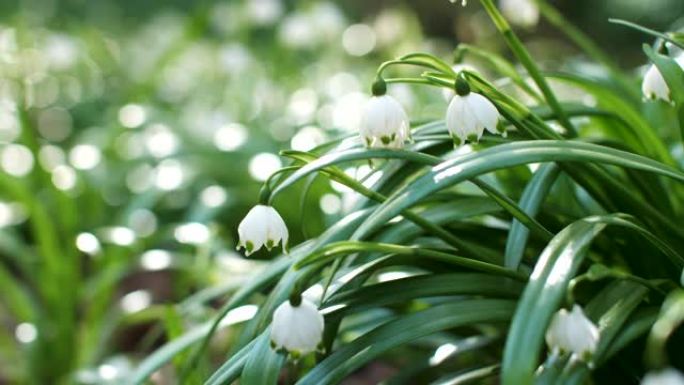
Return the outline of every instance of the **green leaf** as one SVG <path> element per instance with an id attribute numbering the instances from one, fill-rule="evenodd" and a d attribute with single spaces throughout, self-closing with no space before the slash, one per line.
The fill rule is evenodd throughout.
<path id="1" fill-rule="evenodd" d="M 569 282 L 579 267 L 592 241 L 607 225 L 600 216 L 576 221 L 557 234 L 541 254 L 528 284 L 516 309 L 505 346 L 502 370 L 502 384 L 507 385 L 519 385 L 532 384 L 539 354 L 542 348 L 544 334 L 553 314 L 559 307 Z"/>
<path id="2" fill-rule="evenodd" d="M 322 311 L 329 315 L 346 314 L 369 308 L 380 307 L 426 297 L 442 296 L 471 295 L 505 298 L 516 298 L 522 292 L 523 284 L 513 280 L 485 274 L 471 273 L 453 273 L 451 274 L 435 274 L 414 276 L 371 285 L 355 289 L 338 292 L 333 295 L 323 303 Z"/>
<path id="3" fill-rule="evenodd" d="M 528 184 L 523 192 L 519 205 L 529 216 L 535 217 L 559 174 L 559 168 L 554 164 L 544 164 L 535 173 L 532 179 Z M 505 266 L 511 268 L 516 269 L 519 265 L 522 259 L 529 233 L 529 229 L 520 222 L 514 219 L 511 225 L 506 244 L 505 255 Z"/>
<path id="4" fill-rule="evenodd" d="M 127 382 L 132 385 L 140 385 L 145 383 L 148 377 L 161 367 L 174 358 L 178 354 L 182 352 L 193 344 L 198 342 L 204 338 L 212 327 L 212 322 L 210 321 L 192 329 L 181 336 L 167 343 L 148 356 L 138 366 L 130 376 Z M 229 315 L 218 324 L 217 329 L 220 330 L 237 323 L 243 322 L 252 317 L 256 308 L 251 305 L 244 306 L 246 307 L 235 309 L 240 311 L 235 313 L 233 317 Z"/>
<path id="5" fill-rule="evenodd" d="M 447 304 L 438 305 L 422 311 L 399 317 L 382 325 L 363 335 L 351 342 L 342 346 L 315 367 L 296 384 L 298 385 L 321 385 L 336 384 L 349 374 L 374 358 L 395 347 L 439 331 L 472 324 L 507 321 L 513 312 L 514 302 L 506 300 L 474 299 Z"/>
<path id="6" fill-rule="evenodd" d="M 283 355 L 275 352 L 270 345 L 269 331 L 267 330 L 256 340 L 256 344 L 252 347 L 245 364 L 240 381 L 241 385 L 277 385 L 279 374 L 285 359 Z"/>
<path id="7" fill-rule="evenodd" d="M 581 162 L 602 163 L 637 169 L 667 176 L 680 181 L 684 181 L 684 174 L 674 168 L 644 157 L 630 153 L 588 143 L 572 141 L 538 140 L 534 141 L 524 141 L 500 145 L 445 161 L 392 196 L 364 222 L 354 234 L 353 239 L 362 239 L 399 214 L 427 196 L 441 190 L 482 174 L 501 169 L 529 163 L 550 162 Z"/>
<path id="8" fill-rule="evenodd" d="M 268 333 L 266 332 L 259 337 L 254 339 L 233 355 L 212 374 L 210 378 L 205 381 L 204 385 L 220 385 L 233 383 L 241 374 L 250 353 L 259 340 L 264 339 L 268 340 Z"/>

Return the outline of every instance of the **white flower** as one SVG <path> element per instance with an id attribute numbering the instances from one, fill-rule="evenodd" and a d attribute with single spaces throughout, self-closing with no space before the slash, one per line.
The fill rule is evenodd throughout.
<path id="1" fill-rule="evenodd" d="M 465 80 L 460 77 L 457 80 L 457 91 L 447 108 L 446 117 L 446 125 L 456 145 L 463 143 L 466 139 L 472 141 L 478 141 L 481 137 L 485 129 L 494 134 L 498 133 L 497 129 L 497 125 L 499 118 L 499 113 L 493 103 L 483 96 L 477 93 L 471 92 Z"/>
<path id="2" fill-rule="evenodd" d="M 658 372 L 650 372 L 641 380 L 641 385 L 684 385 L 684 375 L 677 370 L 672 368 L 667 368 Z"/>
<path id="3" fill-rule="evenodd" d="M 305 298 L 299 297 L 298 300 L 301 301 L 298 305 L 292 305 L 292 299 L 284 302 L 275 310 L 271 330 L 271 340 L 275 349 L 284 349 L 291 353 L 300 354 L 305 354 L 316 350 L 317 346 L 321 341 L 324 328 L 324 320 L 317 308 L 313 303 Z"/>
<path id="4" fill-rule="evenodd" d="M 644 77 L 642 84 L 642 94 L 648 99 L 660 99 L 669 102 L 671 101 L 669 88 L 664 78 L 656 66 L 652 64 L 649 68 Z M 684 56 L 679 56 L 674 60 L 684 69 Z"/>
<path id="5" fill-rule="evenodd" d="M 373 86 L 373 95 L 366 104 L 363 112 L 360 127 L 360 134 L 368 147 L 376 147 L 399 148 L 403 147 L 405 140 L 410 139 L 410 129 L 408 116 L 399 102 L 391 96 L 385 94 L 386 89 L 383 80 L 377 80 Z"/>
<path id="6" fill-rule="evenodd" d="M 530 27 L 534 26 L 538 23 L 540 14 L 538 6 L 531 0 L 501 0 L 500 3 L 501 13 L 512 23 L 524 27 Z"/>
<path id="7" fill-rule="evenodd" d="M 546 341 L 550 349 L 573 353 L 581 359 L 586 360 L 591 357 L 595 351 L 598 343 L 599 333 L 597 327 L 585 315 L 579 305 L 574 305 L 570 313 L 565 309 L 559 310 L 554 316 L 546 332 Z"/>
<path id="8" fill-rule="evenodd" d="M 243 247 L 245 248 L 247 256 L 257 251 L 263 246 L 270 250 L 282 241 L 283 250 L 286 250 L 289 236 L 287 228 L 283 220 L 276 210 L 270 206 L 259 204 L 252 208 L 238 226 L 239 241 L 238 248 Z"/>

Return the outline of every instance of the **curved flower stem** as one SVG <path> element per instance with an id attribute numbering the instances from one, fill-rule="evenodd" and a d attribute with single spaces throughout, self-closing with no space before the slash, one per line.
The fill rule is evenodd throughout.
<path id="1" fill-rule="evenodd" d="M 268 205 L 271 193 L 271 189 L 270 187 L 273 180 L 277 177 L 284 173 L 297 170 L 302 166 L 286 166 L 272 173 L 266 180 L 263 184 L 260 190 L 259 195 L 259 203 L 261 204 Z"/>
<path id="2" fill-rule="evenodd" d="M 431 63 L 419 60 L 406 60 L 397 59 L 384 62 L 377 68 L 376 74 L 379 78 L 381 76 L 383 71 L 390 66 L 395 65 L 413 65 L 428 68 L 439 71 L 442 71 L 439 67 L 434 65 Z"/>
<path id="3" fill-rule="evenodd" d="M 562 109 L 557 99 L 535 63 L 533 59 L 520 40 L 512 30 L 508 23 L 491 0 L 480 0 L 480 1 L 509 46 L 509 47 L 527 70 L 529 74 L 536 83 L 550 107 L 554 110 L 559 119 L 559 123 L 566 129 L 571 136 L 577 136 L 576 130 Z"/>
<path id="4" fill-rule="evenodd" d="M 437 86 L 441 87 L 441 85 L 433 83 L 429 79 L 421 78 L 386 78 L 388 79 L 384 79 L 387 84 L 394 83 L 418 84 L 426 85 Z"/>
<path id="5" fill-rule="evenodd" d="M 400 60 L 423 59 L 430 63 L 440 71 L 446 74 L 450 75 L 455 76 L 456 74 L 452 67 L 445 62 L 439 58 L 433 55 L 426 53 L 422 53 L 413 53 L 405 55 L 399 58 Z"/>
<path id="6" fill-rule="evenodd" d="M 628 27 L 639 31 L 657 38 L 659 38 L 672 44 L 680 48 L 680 49 L 684 49 L 684 44 L 679 41 L 674 39 L 667 34 L 659 32 L 625 20 L 612 18 L 608 20 L 611 24 L 612 23 Z"/>
<path id="7" fill-rule="evenodd" d="M 386 253 L 396 255 L 411 255 L 448 263 L 484 272 L 503 276 L 524 282 L 528 281 L 528 276 L 523 273 L 497 265 L 470 258 L 458 256 L 442 251 L 412 246 L 407 246 L 385 243 L 353 241 L 342 241 L 329 244 L 298 262 L 294 268 L 301 268 L 313 263 L 320 265 L 333 259 L 340 255 L 366 251 Z"/>
<path id="8" fill-rule="evenodd" d="M 489 64 L 494 69 L 503 76 L 510 78 L 510 80 L 522 90 L 536 101 L 540 103 L 543 102 L 543 97 L 529 85 L 524 80 L 515 70 L 512 64 L 505 59 L 497 55 L 474 46 L 464 43 L 460 43 L 455 52 L 455 54 L 460 60 L 465 54 L 469 54 L 480 60 Z"/>
<path id="9" fill-rule="evenodd" d="M 456 237 L 442 227 L 431 222 L 425 219 L 419 215 L 408 210 L 406 210 L 401 213 L 405 218 L 418 226 L 440 238 L 448 244 L 462 251 L 469 256 L 476 256 L 480 254 L 478 250 L 469 244 Z M 387 197 L 366 187 L 340 170 L 334 167 L 327 167 L 321 171 L 336 181 L 343 184 L 368 198 L 380 203 L 386 201 Z M 305 162 L 310 161 L 306 157 L 306 155 L 312 156 L 313 155 L 302 153 L 288 152 L 283 155 Z M 268 199 L 273 200 L 273 195 Z M 420 156 L 425 156 L 425 154 L 420 154 Z"/>

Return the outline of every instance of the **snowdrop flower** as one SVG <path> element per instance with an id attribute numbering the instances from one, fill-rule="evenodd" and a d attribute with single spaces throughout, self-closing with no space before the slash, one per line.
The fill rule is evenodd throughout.
<path id="1" fill-rule="evenodd" d="M 641 385 L 684 385 L 684 375 L 677 370 L 672 368 L 667 368 L 658 372 L 650 372 L 644 376 L 641 382 Z"/>
<path id="2" fill-rule="evenodd" d="M 642 84 L 642 92 L 645 98 L 650 99 L 660 99 L 667 102 L 671 102 L 669 88 L 665 80 L 657 67 L 652 63 L 645 75 Z M 675 61 L 684 69 L 684 55 L 676 57 Z"/>
<path id="3" fill-rule="evenodd" d="M 539 9 L 533 0 L 501 0 L 500 3 L 501 13 L 512 23 L 524 27 L 533 27 L 538 23 L 540 15 Z"/>
<path id="4" fill-rule="evenodd" d="M 498 111 L 492 102 L 483 96 L 477 93 L 471 92 L 467 81 L 460 75 L 456 81 L 455 87 L 456 93 L 453 97 L 447 109 L 446 116 L 446 124 L 455 145 L 459 145 L 467 140 L 474 141 L 478 141 L 481 137 L 485 129 L 494 134 L 498 133 L 497 126 L 499 115 Z"/>
<path id="5" fill-rule="evenodd" d="M 402 148 L 405 140 L 410 139 L 409 120 L 406 113 L 400 103 L 391 96 L 386 94 L 386 83 L 380 78 L 374 82 L 372 89 L 372 96 L 365 106 L 362 117 L 360 127 L 360 134 L 368 147 Z"/>
<path id="6" fill-rule="evenodd" d="M 271 338 L 272 346 L 276 349 L 283 349 L 296 355 L 301 354 L 306 354 L 310 352 L 315 351 L 322 338 L 324 327 L 324 318 L 313 303 L 300 295 L 297 295 L 282 303 L 274 312 L 271 330 Z"/>
<path id="7" fill-rule="evenodd" d="M 270 250 L 282 241 L 282 245 L 284 252 L 287 248 L 289 234 L 286 226 L 282 218 L 274 208 L 267 205 L 260 204 L 253 207 L 239 224 L 238 229 L 239 240 L 238 249 L 241 247 L 245 248 L 247 256 L 257 251 L 263 246 Z"/>
<path id="8" fill-rule="evenodd" d="M 585 315 L 579 305 L 574 305 L 570 313 L 565 309 L 559 310 L 554 316 L 546 332 L 546 341 L 550 349 L 573 353 L 583 360 L 588 360 L 595 351 L 598 343 L 599 333 L 597 327 Z"/>

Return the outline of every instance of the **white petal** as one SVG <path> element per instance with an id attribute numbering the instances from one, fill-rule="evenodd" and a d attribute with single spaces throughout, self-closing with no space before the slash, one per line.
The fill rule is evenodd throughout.
<path id="1" fill-rule="evenodd" d="M 473 112 L 482 126 L 487 129 L 490 133 L 497 134 L 497 125 L 499 118 L 499 113 L 494 104 L 485 97 L 476 93 L 470 93 L 470 104 Z"/>
<path id="2" fill-rule="evenodd" d="M 670 90 L 658 68 L 654 65 L 651 65 L 644 77 L 642 84 L 642 92 L 646 98 L 659 99 L 670 102 Z"/>
<path id="3" fill-rule="evenodd" d="M 684 375 L 677 370 L 672 368 L 667 368 L 657 372 L 650 372 L 641 380 L 641 385 L 684 385 Z"/>
<path id="4" fill-rule="evenodd" d="M 267 239 L 267 229 L 266 224 L 268 220 L 268 206 L 262 205 L 256 205 L 251 209 L 240 223 L 238 227 L 239 242 L 239 246 L 247 249 L 248 242 L 251 243 L 252 249 L 246 251 L 246 256 L 260 249 L 265 243 Z"/>
<path id="5" fill-rule="evenodd" d="M 454 95 L 447 109 L 446 118 L 446 122 L 447 128 L 451 134 L 456 136 L 464 142 L 467 138 L 468 130 L 466 126 L 468 123 L 468 119 L 466 115 L 466 102 L 465 98 L 459 95 Z"/>
<path id="6" fill-rule="evenodd" d="M 271 339 L 277 348 L 283 348 L 291 352 L 295 351 L 304 354 L 315 350 L 321 340 L 324 327 L 324 321 L 322 316 L 315 305 L 304 297 L 301 303 L 297 308 L 292 306 L 289 301 L 286 301 L 279 306 L 274 313 L 271 331 Z"/>
<path id="7" fill-rule="evenodd" d="M 530 0 L 501 0 L 500 4 L 501 10 L 505 17 L 514 24 L 526 27 L 530 27 L 535 25 L 539 22 L 540 13 L 538 7 Z"/>
<path id="8" fill-rule="evenodd" d="M 287 246 L 289 235 L 285 222 L 279 214 L 274 208 L 269 206 L 267 213 L 268 218 L 266 223 L 267 227 L 267 240 L 270 240 L 273 244 L 273 246 L 277 246 L 282 240 L 283 248 L 284 250 Z"/>
<path id="9" fill-rule="evenodd" d="M 364 109 L 360 130 L 360 134 L 366 138 L 373 138 L 370 140 L 372 147 L 400 147 L 405 139 L 409 137 L 409 124 L 408 117 L 401 104 L 392 97 L 388 95 L 370 97 Z M 386 144 L 382 142 L 382 138 L 395 138 Z"/>

